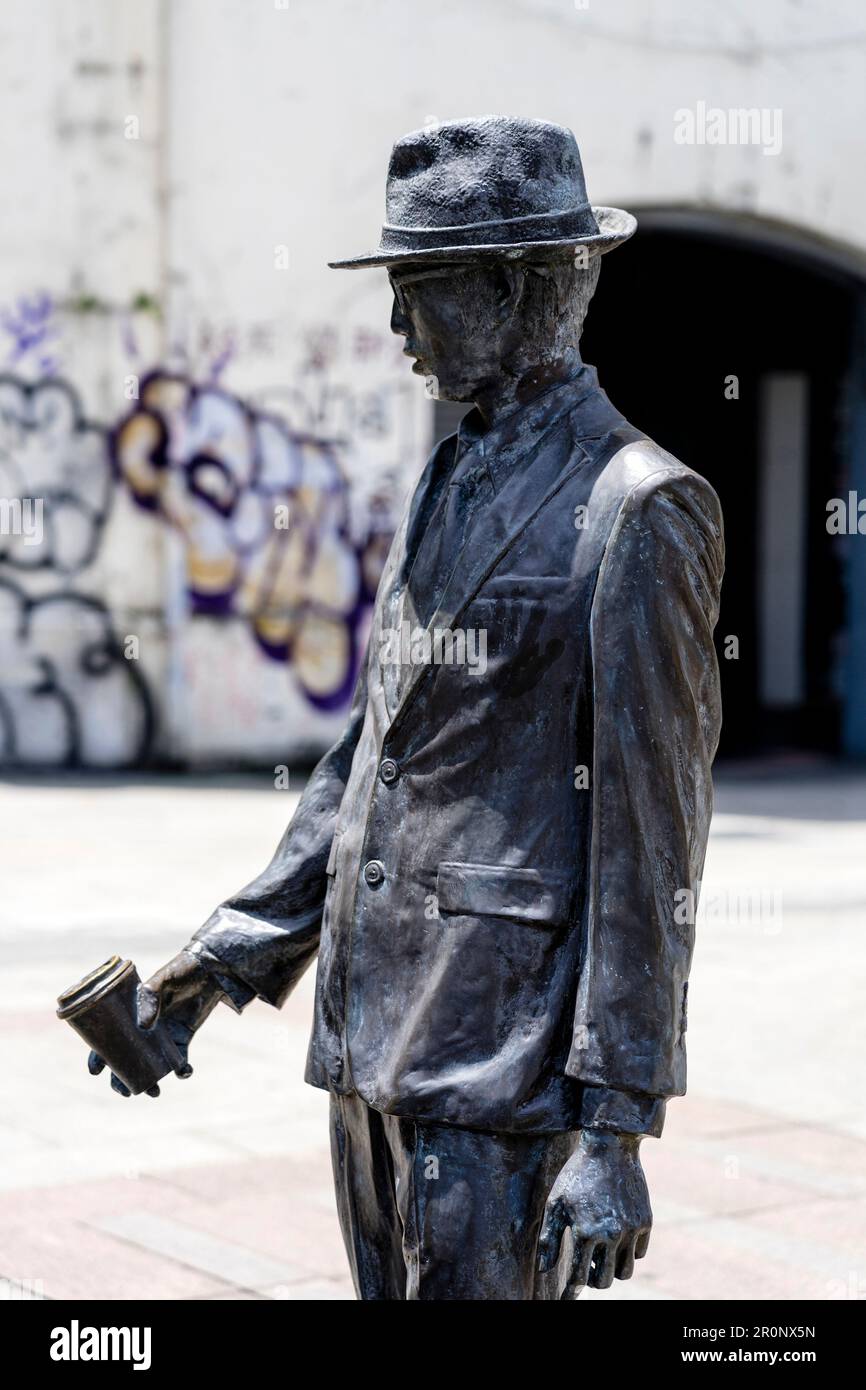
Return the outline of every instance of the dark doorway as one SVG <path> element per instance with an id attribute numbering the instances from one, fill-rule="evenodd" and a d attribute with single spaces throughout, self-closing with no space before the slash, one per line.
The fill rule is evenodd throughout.
<path id="1" fill-rule="evenodd" d="M 709 236 L 649 229 L 605 261 L 582 341 L 583 358 L 597 366 L 602 386 L 630 421 L 710 481 L 720 496 L 725 518 L 728 560 L 717 637 L 725 703 L 721 753 L 739 755 L 782 748 L 838 752 L 840 736 L 840 639 L 843 623 L 842 554 L 826 531 L 827 500 L 845 495 L 847 473 L 843 389 L 851 353 L 854 299 L 846 281 L 803 259 Z"/>

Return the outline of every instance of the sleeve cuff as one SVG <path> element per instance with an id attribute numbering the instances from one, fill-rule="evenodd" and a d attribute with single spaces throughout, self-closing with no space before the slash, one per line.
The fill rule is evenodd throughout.
<path id="1" fill-rule="evenodd" d="M 201 965 L 222 990 L 230 1006 L 239 1014 L 256 996 L 255 991 L 226 971 L 225 965 L 200 941 L 194 939 L 185 949 L 198 960 Z"/>
<path id="2" fill-rule="evenodd" d="M 637 1092 L 621 1091 L 605 1087 L 587 1086 L 583 1090 L 580 1117 L 580 1127 L 655 1137 L 660 1137 L 663 1129 L 667 1099 Z"/>

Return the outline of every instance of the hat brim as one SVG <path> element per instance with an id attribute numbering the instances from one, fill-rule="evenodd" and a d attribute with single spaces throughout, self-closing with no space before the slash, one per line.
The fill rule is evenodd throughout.
<path id="1" fill-rule="evenodd" d="M 423 262 L 486 260 L 501 258 L 515 259 L 546 252 L 581 246 L 585 246 L 590 254 L 601 255 L 621 245 L 633 235 L 637 227 L 637 219 L 631 214 L 619 208 L 594 207 L 593 211 L 599 228 L 599 233 L 584 237 L 572 237 L 554 240 L 537 240 L 500 244 L 428 247 L 422 250 L 386 251 L 380 248 L 372 252 L 351 258 L 328 262 L 330 269 L 354 269 Z"/>

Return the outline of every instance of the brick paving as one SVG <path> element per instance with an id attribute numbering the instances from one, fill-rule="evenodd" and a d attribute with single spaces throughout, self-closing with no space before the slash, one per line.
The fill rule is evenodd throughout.
<path id="1" fill-rule="evenodd" d="M 290 814 L 296 795 L 248 778 L 0 783 L 4 889 L 0 912 L 2 1076 L 0 1088 L 0 1289 L 15 1297 L 20 1285 L 52 1298 L 332 1300 L 353 1297 L 331 1194 L 325 1097 L 301 1082 L 314 983 L 310 973 L 281 1013 L 255 1003 L 242 1018 L 219 1009 L 193 1046 L 194 1078 L 184 1083 L 169 1079 L 159 1100 L 122 1100 L 86 1072 L 83 1045 L 53 1017 L 54 997 L 113 951 L 131 955 L 144 975 L 174 952 L 218 900 L 258 872 Z M 866 776 L 808 765 L 721 773 L 690 998 L 690 1095 L 669 1105 L 665 1136 L 643 1146 L 656 1220 L 650 1251 L 632 1280 L 592 1299 L 866 1298 L 866 1129 L 862 1077 L 866 1022 L 863 1008 Z"/>

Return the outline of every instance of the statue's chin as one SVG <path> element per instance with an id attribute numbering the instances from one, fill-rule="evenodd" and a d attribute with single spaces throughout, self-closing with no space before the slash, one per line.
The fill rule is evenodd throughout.
<path id="1" fill-rule="evenodd" d="M 437 390 L 436 398 L 440 400 L 446 400 L 458 403 L 465 403 L 469 404 L 474 402 L 475 396 L 474 392 L 468 388 L 457 386 L 449 386 L 440 383 Z"/>
<path id="2" fill-rule="evenodd" d="M 477 392 L 477 383 L 461 382 L 444 383 L 422 358 L 412 362 L 411 373 L 435 382 L 434 399 L 470 404 L 475 401 Z"/>

